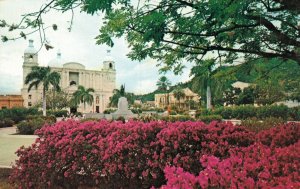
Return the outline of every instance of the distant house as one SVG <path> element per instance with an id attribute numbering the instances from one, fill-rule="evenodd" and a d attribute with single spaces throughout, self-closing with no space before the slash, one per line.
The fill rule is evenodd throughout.
<path id="1" fill-rule="evenodd" d="M 0 95 L 0 109 L 9 109 L 15 107 L 23 107 L 23 103 L 24 101 L 21 95 Z"/>
<path id="2" fill-rule="evenodd" d="M 180 101 L 175 98 L 174 94 L 173 92 L 169 93 L 167 93 L 155 94 L 155 107 L 160 108 L 164 108 L 169 105 L 175 105 L 179 107 L 181 107 L 185 109 L 188 108 L 188 104 L 186 102 L 190 100 L 192 100 L 198 103 L 200 98 L 199 95 L 193 92 L 188 88 L 184 88 L 183 91 L 185 95 L 185 97 L 181 98 Z M 179 103 L 180 102 L 180 105 Z"/>
<path id="3" fill-rule="evenodd" d="M 283 101 L 279 101 L 274 103 L 274 104 L 279 105 L 285 105 L 289 107 L 295 107 L 300 106 L 300 102 L 299 102 L 295 100 L 287 100 Z M 234 83 L 233 82 L 232 87 L 241 89 L 242 91 L 246 88 L 252 85 L 256 85 L 255 84 L 242 82 L 240 81 L 238 81 Z M 258 104 L 254 103 L 255 106 L 258 106 Z"/>
<path id="4" fill-rule="evenodd" d="M 240 89 L 243 91 L 244 89 L 252 85 L 251 83 L 241 82 L 242 81 L 237 81 L 232 84 L 231 85 L 232 87 Z"/>

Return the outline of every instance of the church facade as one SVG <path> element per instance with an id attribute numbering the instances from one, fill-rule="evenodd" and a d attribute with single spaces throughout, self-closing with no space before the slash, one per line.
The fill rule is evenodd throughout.
<path id="1" fill-rule="evenodd" d="M 84 113 L 95 112 L 101 113 L 107 108 L 114 90 L 116 87 L 116 73 L 115 64 L 112 58 L 108 55 L 104 60 L 102 69 L 96 70 L 92 70 L 86 69 L 84 65 L 80 63 L 74 62 L 66 62 L 61 58 L 61 54 L 59 51 L 56 58 L 50 61 L 48 65 L 51 69 L 51 71 L 55 71 L 59 73 L 61 77 L 60 84 L 61 89 L 65 92 L 69 94 L 70 98 L 77 89 L 79 85 L 83 86 L 87 89 L 88 88 L 92 88 L 96 91 L 93 93 L 94 101 L 92 105 L 85 104 L 87 105 L 80 104 L 75 110 L 73 109 L 68 111 L 76 111 Z M 36 89 L 33 87 L 28 93 L 28 85 L 25 84 L 25 79 L 28 73 L 30 73 L 33 66 L 39 66 L 38 59 L 38 54 L 36 50 L 33 45 L 33 41 L 29 39 L 29 45 L 24 53 L 23 72 L 23 86 L 21 90 L 21 93 L 24 100 L 24 107 L 30 107 L 42 102 L 42 84 Z"/>

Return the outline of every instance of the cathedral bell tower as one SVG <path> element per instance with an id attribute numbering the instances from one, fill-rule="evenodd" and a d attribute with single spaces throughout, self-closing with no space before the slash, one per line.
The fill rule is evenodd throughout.
<path id="1" fill-rule="evenodd" d="M 107 50 L 107 54 L 104 60 L 103 65 L 103 69 L 105 70 L 109 70 L 114 71 L 115 69 L 115 64 L 113 59 L 110 54 L 111 51 L 109 50 Z"/>
<path id="2" fill-rule="evenodd" d="M 38 96 L 39 94 L 37 90 L 33 89 L 29 92 L 28 91 L 28 85 L 25 85 L 25 80 L 26 76 L 31 72 L 33 66 L 38 66 L 38 51 L 34 48 L 33 41 L 34 40 L 29 40 L 29 44 L 27 48 L 25 49 L 23 59 L 23 86 L 21 90 L 22 96 L 24 100 L 24 105 L 25 107 L 29 107 L 33 105 L 38 99 Z"/>

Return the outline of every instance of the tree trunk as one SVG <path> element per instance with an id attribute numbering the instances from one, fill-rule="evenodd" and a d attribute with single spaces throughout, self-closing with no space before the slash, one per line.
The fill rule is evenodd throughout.
<path id="1" fill-rule="evenodd" d="M 43 95 L 42 93 L 43 97 L 43 116 L 46 116 L 46 91 L 44 87 L 43 89 Z"/>
<path id="2" fill-rule="evenodd" d="M 207 104 L 207 109 L 211 109 L 212 108 L 211 101 L 211 90 L 209 85 L 208 84 L 206 92 Z"/>

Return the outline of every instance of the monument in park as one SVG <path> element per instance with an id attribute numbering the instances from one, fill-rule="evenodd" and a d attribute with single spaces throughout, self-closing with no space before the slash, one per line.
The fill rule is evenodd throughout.
<path id="1" fill-rule="evenodd" d="M 116 112 L 112 113 L 112 118 L 115 119 L 120 118 L 118 117 L 123 117 L 127 120 L 131 118 L 133 118 L 137 116 L 131 112 L 132 111 L 128 109 L 128 103 L 127 98 L 123 97 L 120 97 L 118 101 L 118 108 Z"/>

